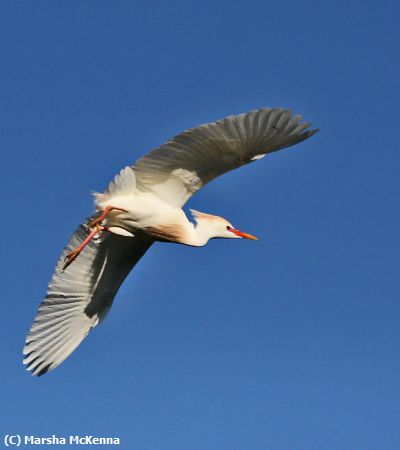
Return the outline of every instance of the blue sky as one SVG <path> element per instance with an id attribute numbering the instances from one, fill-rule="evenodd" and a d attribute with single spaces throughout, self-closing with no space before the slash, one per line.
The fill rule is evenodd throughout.
<path id="1" fill-rule="evenodd" d="M 0 7 L 1 90 L 0 137 L 3 158 L 2 193 L 2 313 L 0 324 L 2 339 L 0 433 L 119 436 L 122 448 L 146 450 L 234 450 L 388 450 L 400 448 L 400 317 L 398 259 L 400 214 L 398 207 L 399 150 L 398 121 L 399 89 L 398 2 L 231 1 L 227 2 L 95 1 L 4 1 Z M 261 237 L 258 242 L 215 240 L 202 250 L 165 244 L 155 245 L 125 282 L 106 321 L 55 371 L 38 379 L 26 373 L 21 363 L 22 345 L 59 255 L 71 232 L 92 210 L 91 190 L 102 190 L 120 169 L 182 130 L 229 115 L 267 106 L 289 107 L 321 129 L 311 140 L 215 180 L 192 199 L 188 207 L 224 216 L 240 228 Z"/>

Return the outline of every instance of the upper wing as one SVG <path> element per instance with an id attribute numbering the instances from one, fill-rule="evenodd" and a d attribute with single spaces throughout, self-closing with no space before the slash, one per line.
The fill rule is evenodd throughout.
<path id="1" fill-rule="evenodd" d="M 126 237 L 110 233 L 105 239 L 100 242 L 91 241 L 84 249 L 77 259 L 63 272 L 62 268 L 65 256 L 82 243 L 87 235 L 85 225 L 81 225 L 74 233 L 59 260 L 48 288 L 47 295 L 40 306 L 34 322 L 26 339 L 26 344 L 23 351 L 25 355 L 24 363 L 33 375 L 41 375 L 56 367 L 67 358 L 86 336 L 92 327 L 96 326 L 105 316 L 112 305 L 113 299 L 126 276 L 155 240 L 147 237 Z"/>
<path id="2" fill-rule="evenodd" d="M 216 177 L 250 162 L 262 157 L 266 154 L 295 144 L 304 140 L 313 135 L 317 130 L 306 130 L 311 124 L 307 122 L 301 124 L 302 115 L 292 115 L 291 110 L 275 109 L 261 109 L 235 116 L 231 116 L 213 123 L 203 125 L 185 131 L 138 160 L 132 168 L 135 173 L 137 186 L 139 190 L 152 192 L 176 207 L 182 207 L 191 196 L 204 185 Z"/>

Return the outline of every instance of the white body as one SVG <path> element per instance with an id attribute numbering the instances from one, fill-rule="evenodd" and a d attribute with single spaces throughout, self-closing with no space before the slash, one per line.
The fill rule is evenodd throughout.
<path id="1" fill-rule="evenodd" d="M 111 211 L 105 220 L 104 224 L 112 233 L 128 236 L 147 234 L 158 240 L 163 240 L 193 246 L 204 246 L 212 237 L 239 238 L 225 229 L 228 225 L 233 228 L 229 222 L 220 217 L 191 211 L 197 222 L 196 227 L 190 222 L 182 209 L 175 208 L 152 194 L 145 194 L 137 193 L 131 195 L 111 197 L 105 202 L 97 206 L 102 210 L 108 206 L 121 209 L 125 211 L 115 210 Z"/>

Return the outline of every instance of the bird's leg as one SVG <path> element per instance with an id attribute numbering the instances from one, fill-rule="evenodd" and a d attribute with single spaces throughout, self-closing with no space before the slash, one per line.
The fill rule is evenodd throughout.
<path id="1" fill-rule="evenodd" d="M 102 223 L 103 221 L 112 210 L 115 210 L 127 212 L 125 209 L 111 206 L 107 206 L 101 213 L 101 214 L 90 222 L 90 228 L 93 228 Z"/>
<path id="2" fill-rule="evenodd" d="M 64 264 L 61 270 L 65 270 L 77 257 L 80 253 L 85 247 L 94 237 L 97 234 L 101 231 L 108 231 L 108 228 L 97 224 L 91 231 L 90 233 L 81 244 L 68 254 L 66 256 L 64 260 Z"/>
<path id="3" fill-rule="evenodd" d="M 125 211 L 125 209 L 111 206 L 108 206 L 102 211 L 100 215 L 91 221 L 88 228 L 89 233 L 85 240 L 80 245 L 67 255 L 64 260 L 64 264 L 61 270 L 65 270 L 77 257 L 80 253 L 91 240 L 98 234 L 102 231 L 108 231 L 108 227 L 101 225 L 101 224 L 107 216 L 112 210 Z"/>

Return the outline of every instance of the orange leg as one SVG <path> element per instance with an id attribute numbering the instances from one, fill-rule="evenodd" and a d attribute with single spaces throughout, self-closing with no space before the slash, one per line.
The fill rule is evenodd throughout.
<path id="1" fill-rule="evenodd" d="M 89 242 L 93 239 L 95 235 L 100 233 L 102 231 L 108 231 L 107 227 L 100 225 L 112 210 L 125 211 L 127 210 L 118 207 L 108 206 L 102 212 L 99 216 L 91 221 L 88 230 L 89 233 L 87 237 L 82 243 L 81 245 L 76 248 L 65 257 L 64 264 L 61 270 L 65 270 L 77 257 Z"/>
<path id="2" fill-rule="evenodd" d="M 102 212 L 99 216 L 91 221 L 90 226 L 92 228 L 98 225 L 100 225 L 110 212 L 113 210 L 123 211 L 126 212 L 126 210 L 125 209 L 111 206 L 107 206 Z"/>
<path id="3" fill-rule="evenodd" d="M 96 225 L 91 231 L 90 233 L 82 243 L 65 257 L 64 262 L 64 266 L 63 264 L 62 270 L 65 270 L 77 257 L 80 253 L 85 247 L 94 237 L 97 234 L 101 231 L 108 231 L 108 229 L 109 228 L 98 225 Z"/>

